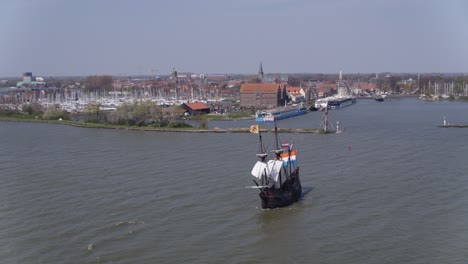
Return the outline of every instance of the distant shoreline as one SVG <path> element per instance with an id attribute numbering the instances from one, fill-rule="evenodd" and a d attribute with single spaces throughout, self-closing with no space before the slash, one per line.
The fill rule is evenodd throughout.
<path id="1" fill-rule="evenodd" d="M 441 125 L 443 126 L 439 126 L 437 127 L 446 128 L 468 128 L 468 125 Z"/>

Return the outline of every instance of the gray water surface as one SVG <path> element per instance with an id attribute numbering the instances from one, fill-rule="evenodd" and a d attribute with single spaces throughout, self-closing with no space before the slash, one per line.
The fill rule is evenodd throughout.
<path id="1" fill-rule="evenodd" d="M 206 134 L 147 132 L 81 128 L 59 125 L 9 122 L 0 122 L 0 263 L 467 263 L 468 254 L 468 129 L 439 128 L 445 116 L 450 123 L 468 124 L 468 104 L 455 102 L 426 102 L 408 98 L 380 102 L 359 99 L 357 104 L 328 113 L 332 123 L 339 121 L 343 133 L 330 135 L 314 134 L 283 134 L 280 139 L 294 143 L 297 148 L 304 195 L 301 201 L 289 207 L 262 211 L 257 191 L 244 187 L 252 184 L 251 169 L 256 160 L 257 136 L 253 134 Z M 279 127 L 316 128 L 320 125 L 321 112 L 313 112 L 305 115 L 279 121 Z M 209 127 L 248 127 L 254 121 L 212 121 Z M 265 134 L 264 139 L 269 148 L 273 149 L 273 134 Z"/>

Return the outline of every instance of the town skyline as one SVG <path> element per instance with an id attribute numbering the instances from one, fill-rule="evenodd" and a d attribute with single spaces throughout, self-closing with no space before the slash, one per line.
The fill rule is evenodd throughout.
<path id="1" fill-rule="evenodd" d="M 4 14 L 0 19 L 0 34 L 6 37 L 0 46 L 3 58 L 0 62 L 0 77 L 18 77 L 23 72 L 34 72 L 36 76 L 139 75 L 168 75 L 172 66 L 178 71 L 211 74 L 255 74 L 261 62 L 265 73 L 338 73 L 341 69 L 345 74 L 368 73 L 468 73 L 468 31 L 468 18 L 464 15 L 468 10 L 468 2 L 459 0 L 445 1 L 430 0 L 396 1 L 308 1 L 296 0 L 212 1 L 137 1 L 93 1 L 67 2 L 56 0 L 9 1 L 4 2 Z"/>

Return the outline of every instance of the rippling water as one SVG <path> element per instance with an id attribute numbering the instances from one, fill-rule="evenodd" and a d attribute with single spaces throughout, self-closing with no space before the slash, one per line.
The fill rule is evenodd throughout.
<path id="1" fill-rule="evenodd" d="M 308 134 L 282 134 L 282 139 L 292 142 L 298 147 L 304 195 L 301 201 L 287 208 L 261 211 L 257 190 L 243 188 L 252 183 L 249 173 L 256 160 L 257 138 L 254 134 L 210 134 L 168 133 L 87 129 L 59 125 L 5 122 L 0 122 L 0 258 L 2 263 L 359 263 L 465 263 L 468 259 L 468 147 L 466 143 L 468 129 L 438 128 L 445 116 L 450 123 L 468 124 L 468 104 L 453 102 L 425 102 L 414 99 L 399 99 L 380 103 L 372 100 L 360 100 L 353 106 L 330 112 L 329 116 L 333 123 L 339 120 L 343 133 L 330 135 Z M 316 112 L 278 122 L 280 127 L 319 127 L 321 113 Z M 247 127 L 253 121 L 211 122 L 209 127 Z M 273 135 L 266 134 L 265 140 L 272 143 Z"/>

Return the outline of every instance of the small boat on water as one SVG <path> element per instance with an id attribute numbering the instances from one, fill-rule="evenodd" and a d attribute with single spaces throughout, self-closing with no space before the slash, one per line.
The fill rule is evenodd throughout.
<path id="1" fill-rule="evenodd" d="M 260 190 L 259 195 L 261 199 L 261 204 L 263 209 L 270 209 L 287 206 L 299 200 L 302 193 L 302 188 L 299 176 L 299 169 L 296 158 L 298 152 L 293 149 L 293 145 L 286 142 L 279 144 L 277 128 L 275 123 L 275 131 L 276 149 L 272 151 L 274 154 L 273 159 L 267 160 L 268 154 L 263 146 L 261 134 L 258 124 L 250 127 L 250 132 L 259 134 L 259 146 L 260 152 L 256 155 L 259 159 L 252 169 L 251 174 L 255 179 L 253 180 L 256 186 L 250 186 Z"/>
<path id="2" fill-rule="evenodd" d="M 339 109 L 353 104 L 356 103 L 356 99 L 351 97 L 347 97 L 332 97 L 328 102 L 328 109 Z"/>
<path id="3" fill-rule="evenodd" d="M 373 97 L 375 101 L 383 102 L 385 99 L 385 97 L 381 95 L 374 95 L 374 97 Z"/>
<path id="4" fill-rule="evenodd" d="M 356 103 L 356 99 L 348 96 L 330 96 L 332 97 L 328 97 L 317 99 L 315 102 L 315 108 L 322 109 L 326 108 L 331 109 L 339 109 L 353 104 Z"/>
<path id="5" fill-rule="evenodd" d="M 300 105 L 297 106 L 276 108 L 262 111 L 258 110 L 255 116 L 257 122 L 261 122 L 279 120 L 299 115 L 305 114 L 307 110 L 308 109 L 304 106 Z"/>

